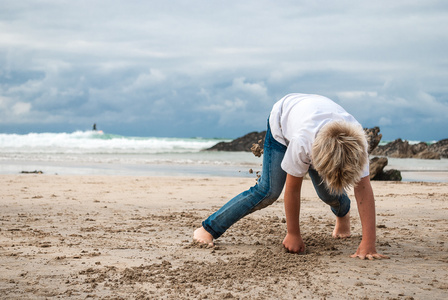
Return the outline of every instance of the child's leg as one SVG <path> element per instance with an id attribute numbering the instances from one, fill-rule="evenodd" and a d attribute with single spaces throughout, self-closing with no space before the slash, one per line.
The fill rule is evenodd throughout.
<path id="1" fill-rule="evenodd" d="M 202 224 L 203 227 L 196 230 L 194 235 L 195 240 L 209 244 L 211 239 L 220 237 L 226 230 L 243 217 L 257 210 L 265 207 L 271 204 L 278 198 L 282 191 L 286 178 L 286 174 L 280 166 L 287 147 L 274 140 L 268 127 L 264 145 L 263 164 L 262 174 L 257 184 L 248 190 L 236 196 L 228 202 L 216 212 L 207 218 Z"/>
<path id="2" fill-rule="evenodd" d="M 320 176 L 317 171 L 310 167 L 309 174 L 319 198 L 331 207 L 332 212 L 336 215 L 336 222 L 335 227 L 332 234 L 334 238 L 345 238 L 350 237 L 350 213 L 349 215 L 350 207 L 350 200 L 345 192 L 341 195 L 334 195 L 329 193 L 327 188 L 325 184 Z"/>

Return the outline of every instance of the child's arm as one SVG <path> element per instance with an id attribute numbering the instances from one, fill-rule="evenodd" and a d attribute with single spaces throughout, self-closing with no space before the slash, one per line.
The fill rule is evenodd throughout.
<path id="1" fill-rule="evenodd" d="M 287 225 L 287 234 L 283 242 L 284 247 L 290 252 L 295 253 L 305 252 L 305 246 L 302 239 L 300 231 L 299 219 L 300 209 L 300 197 L 302 182 L 303 177 L 295 177 L 288 174 L 286 181 L 284 197 L 285 212 Z"/>
<path id="2" fill-rule="evenodd" d="M 358 257 L 362 259 L 369 258 L 367 259 L 382 258 L 390 258 L 388 257 L 377 253 L 375 245 L 376 241 L 376 218 L 374 196 L 369 176 L 366 176 L 356 185 L 354 189 L 356 201 L 357 201 L 359 214 L 362 226 L 362 240 L 356 252 L 350 257 Z"/>

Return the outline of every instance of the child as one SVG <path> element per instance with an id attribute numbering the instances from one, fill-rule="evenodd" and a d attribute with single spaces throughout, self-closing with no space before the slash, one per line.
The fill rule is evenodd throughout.
<path id="1" fill-rule="evenodd" d="M 300 253 L 305 251 L 305 245 L 302 239 L 299 225 L 300 195 L 303 177 L 308 173 L 320 199 L 330 206 L 336 217 L 336 223 L 332 234 L 334 238 L 350 238 L 350 201 L 345 190 L 353 185 L 362 227 L 362 240 L 356 252 L 350 257 L 358 257 L 362 259 L 389 258 L 376 252 L 376 229 L 374 195 L 370 183 L 367 144 L 362 126 L 338 104 L 323 96 L 302 94 L 288 94 L 273 106 L 268 122 L 264 148 L 262 175 L 255 186 L 233 198 L 217 211 L 202 222 L 202 226 L 194 231 L 194 241 L 213 245 L 213 239 L 217 239 L 233 224 L 248 214 L 272 204 L 279 197 L 285 185 L 284 200 L 287 228 L 287 233 L 282 245 L 291 253 Z"/>

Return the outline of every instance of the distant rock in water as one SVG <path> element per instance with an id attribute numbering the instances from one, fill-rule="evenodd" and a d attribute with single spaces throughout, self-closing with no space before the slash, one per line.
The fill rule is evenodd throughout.
<path id="1" fill-rule="evenodd" d="M 440 152 L 444 153 L 448 158 L 448 139 L 443 141 L 438 142 L 435 146 L 431 145 L 432 148 L 423 142 L 416 144 L 411 145 L 408 141 L 404 141 L 400 139 L 394 141 L 383 146 L 378 146 L 371 154 L 373 155 L 386 156 L 394 158 L 409 158 L 432 159 L 439 159 L 444 156 Z"/>
<path id="2" fill-rule="evenodd" d="M 206 150 L 211 151 L 243 151 L 250 152 L 252 145 L 258 143 L 261 139 L 260 147 L 262 148 L 264 144 L 265 134 L 266 136 L 266 130 L 261 132 L 252 132 L 234 140 L 230 142 L 221 142 Z"/>

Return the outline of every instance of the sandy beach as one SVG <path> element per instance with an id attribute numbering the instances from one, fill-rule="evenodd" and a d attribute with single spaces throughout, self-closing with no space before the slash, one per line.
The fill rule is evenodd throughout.
<path id="1" fill-rule="evenodd" d="M 37 299 L 58 298 L 87 299 L 385 299 L 446 299 L 448 292 L 448 188 L 445 183 L 401 182 L 373 182 L 377 211 L 377 251 L 390 256 L 389 260 L 365 261 L 349 258 L 360 242 L 361 227 L 352 190 L 350 194 L 352 199 L 352 238 L 344 240 L 331 239 L 334 218 L 329 209 L 317 197 L 310 181 L 305 179 L 302 195 L 301 227 L 307 249 L 306 255 L 287 254 L 283 249 L 281 243 L 286 231 L 283 207 L 283 196 L 273 205 L 242 220 L 224 234 L 211 249 L 192 244 L 192 233 L 202 220 L 232 197 L 255 183 L 254 178 L 97 176 L 25 175 L 0 175 L 1 188 L 0 196 L 0 299 Z"/>

